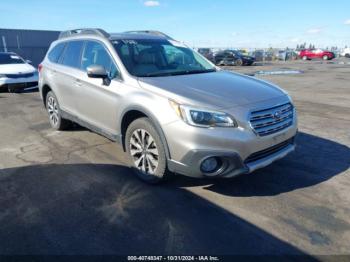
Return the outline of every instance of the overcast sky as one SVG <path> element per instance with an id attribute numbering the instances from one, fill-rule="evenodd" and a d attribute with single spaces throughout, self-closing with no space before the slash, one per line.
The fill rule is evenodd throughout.
<path id="1" fill-rule="evenodd" d="M 335 45 L 341 46 L 350 45 L 350 0 L 344 0 L 302 0 L 216 0 L 160 0 L 156 1 L 138 0 L 62 0 L 58 1 L 36 0 L 18 0 L 16 1 L 3 1 L 0 5 L 0 28 L 7 28 L 61 30 L 83 27 L 100 27 L 109 32 L 150 29 L 163 31 L 177 39 L 183 41 L 192 46 L 231 47 L 241 47 L 256 48 L 273 46 L 274 47 L 295 47 L 297 43 L 311 42 L 320 48 Z"/>

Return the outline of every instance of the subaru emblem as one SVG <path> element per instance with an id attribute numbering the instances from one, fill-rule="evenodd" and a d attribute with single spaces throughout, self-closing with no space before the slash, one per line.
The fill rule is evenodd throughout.
<path id="1" fill-rule="evenodd" d="M 282 113 L 280 112 L 282 111 L 276 111 L 273 116 L 275 119 L 280 119 Z"/>

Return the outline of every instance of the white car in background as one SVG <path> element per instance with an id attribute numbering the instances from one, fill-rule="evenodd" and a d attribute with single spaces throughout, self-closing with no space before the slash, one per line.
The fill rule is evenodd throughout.
<path id="1" fill-rule="evenodd" d="M 38 85 L 38 75 L 37 70 L 29 63 L 31 62 L 25 60 L 16 54 L 11 52 L 0 52 L 0 91 L 4 90 L 8 90 L 10 92 L 16 92 L 22 90 L 26 88 L 34 87 Z"/>
<path id="2" fill-rule="evenodd" d="M 349 58 L 350 58 L 350 48 L 346 48 L 341 52 L 341 56 L 343 56 Z"/>

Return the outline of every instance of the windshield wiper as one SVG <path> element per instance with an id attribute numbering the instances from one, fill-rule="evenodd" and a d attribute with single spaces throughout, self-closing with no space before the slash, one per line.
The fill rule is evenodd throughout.
<path id="1" fill-rule="evenodd" d="M 207 69 L 203 70 L 191 70 L 181 71 L 167 72 L 163 72 L 149 73 L 144 75 L 138 76 L 141 77 L 148 77 L 165 76 L 183 75 L 192 74 L 198 74 L 203 73 L 214 72 L 217 70 L 215 69 Z"/>
<path id="2" fill-rule="evenodd" d="M 205 73 L 214 72 L 217 70 L 213 68 L 214 69 L 209 69 L 193 70 L 181 71 L 180 74 L 196 74 Z"/>
<path id="3" fill-rule="evenodd" d="M 139 77 L 147 77 L 162 76 L 169 76 L 173 75 L 173 72 L 157 72 L 153 73 L 148 73 L 143 75 L 139 75 Z"/>

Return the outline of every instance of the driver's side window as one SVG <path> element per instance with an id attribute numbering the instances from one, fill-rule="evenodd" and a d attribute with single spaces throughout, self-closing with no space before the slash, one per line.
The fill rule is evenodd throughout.
<path id="1" fill-rule="evenodd" d="M 233 53 L 229 51 L 227 51 L 226 53 L 225 51 L 225 56 L 229 58 L 230 58 L 234 57 Z"/>
<path id="2" fill-rule="evenodd" d="M 82 69 L 86 71 L 88 66 L 93 65 L 98 65 L 103 66 L 108 73 L 110 79 L 113 79 L 119 76 L 119 73 L 116 66 L 113 61 L 110 55 L 102 44 L 99 43 L 94 41 L 87 41 L 82 55 L 82 63 L 81 65 Z"/>

